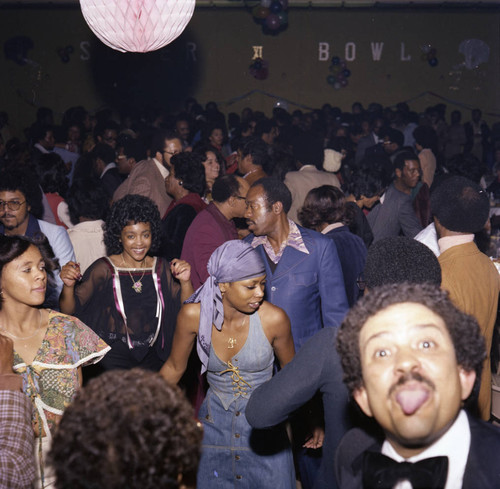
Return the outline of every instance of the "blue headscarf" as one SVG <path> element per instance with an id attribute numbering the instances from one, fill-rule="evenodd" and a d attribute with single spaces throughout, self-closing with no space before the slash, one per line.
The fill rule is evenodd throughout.
<path id="1" fill-rule="evenodd" d="M 257 251 L 253 249 L 251 245 L 239 240 L 232 240 L 226 242 L 215 250 L 208 261 L 207 269 L 209 276 L 203 285 L 188 299 L 185 303 L 200 303 L 200 314 L 199 329 L 197 339 L 197 350 L 202 366 L 202 373 L 207 370 L 208 360 L 210 351 L 212 324 L 220 331 L 224 320 L 224 313 L 221 293 L 218 284 L 246 280 L 265 275 L 265 266 Z"/>

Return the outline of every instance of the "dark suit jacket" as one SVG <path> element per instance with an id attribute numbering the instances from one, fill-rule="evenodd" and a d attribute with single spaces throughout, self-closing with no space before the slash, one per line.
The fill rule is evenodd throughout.
<path id="1" fill-rule="evenodd" d="M 376 204 L 369 213 L 367 218 L 374 236 L 374 242 L 386 237 L 397 236 L 402 232 L 407 237 L 412 238 L 422 230 L 422 227 L 413 208 L 410 196 L 396 189 L 392 183 L 385 193 L 384 202 Z"/>
<path id="2" fill-rule="evenodd" d="M 462 489 L 487 489 L 500 488 L 500 465 L 497 460 L 500 452 L 500 429 L 470 416 L 468 417 L 471 431 L 471 444 L 465 470 Z M 359 428 L 355 428 L 347 433 L 339 445 L 335 459 L 335 466 L 337 482 L 341 489 L 362 489 L 362 454 L 367 451 L 376 451 L 380 452 L 382 440 L 374 437 Z"/>
<path id="3" fill-rule="evenodd" d="M 284 309 L 290 319 L 292 332 L 296 351 L 312 336 L 323 327 L 338 327 L 342 321 L 348 308 L 342 271 L 336 248 L 333 241 L 314 231 L 298 226 L 309 255 L 287 246 L 273 274 L 271 270 L 266 252 L 260 244 L 256 249 L 263 259 L 266 269 L 266 300 Z M 244 241 L 252 242 L 254 235 L 250 234 Z"/>

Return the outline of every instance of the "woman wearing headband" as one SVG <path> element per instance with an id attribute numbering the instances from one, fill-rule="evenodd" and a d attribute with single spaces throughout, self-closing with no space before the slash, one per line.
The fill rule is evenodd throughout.
<path id="1" fill-rule="evenodd" d="M 265 280 L 264 265 L 256 251 L 248 244 L 236 240 L 227 242 L 215 250 L 208 263 L 209 279 L 188 300 L 179 313 L 171 355 L 160 372 L 170 383 L 177 383 L 184 372 L 190 352 L 196 339 L 198 353 L 210 387 L 198 415 L 204 426 L 202 455 L 198 472 L 198 489 L 233 488 L 236 481 L 246 488 L 292 489 L 296 486 L 292 457 L 286 434 L 282 428 L 260 431 L 251 429 L 245 418 L 245 408 L 252 391 L 271 378 L 275 355 L 282 367 L 292 359 L 294 351 L 289 319 L 281 309 L 263 300 Z"/>

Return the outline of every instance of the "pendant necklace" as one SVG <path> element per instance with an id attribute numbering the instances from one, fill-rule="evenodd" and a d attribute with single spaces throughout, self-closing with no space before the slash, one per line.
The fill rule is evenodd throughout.
<path id="1" fill-rule="evenodd" d="M 227 348 L 230 349 L 234 349 L 234 348 L 237 343 L 237 339 L 233 337 L 229 337 L 228 339 L 228 343 Z M 240 326 L 240 328 L 243 327 L 244 324 L 246 320 L 246 316 L 245 316 Z"/>
<path id="2" fill-rule="evenodd" d="M 26 340 L 31 338 L 38 334 L 42 326 L 43 319 L 42 318 L 42 313 L 40 309 L 39 308 L 40 319 L 40 323 L 38 327 L 36 328 L 35 332 L 30 335 L 22 337 L 19 337 L 14 335 L 8 331 L 0 327 L 0 330 L 12 338 L 18 340 Z"/>
<path id="3" fill-rule="evenodd" d="M 143 269 L 143 271 L 142 275 L 139 280 L 135 281 L 129 269 L 127 267 L 127 271 L 132 281 L 132 288 L 135 292 L 139 294 L 142 293 L 142 286 L 143 288 L 142 280 L 145 274 L 146 269 Z M 146 259 L 145 257 L 141 264 L 141 268 L 144 268 L 144 264 Z M 124 258 L 122 253 L 121 255 L 123 264 L 126 265 Z"/>

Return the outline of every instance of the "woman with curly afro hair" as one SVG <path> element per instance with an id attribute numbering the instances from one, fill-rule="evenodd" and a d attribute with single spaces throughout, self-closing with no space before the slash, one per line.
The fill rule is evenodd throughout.
<path id="1" fill-rule="evenodd" d="M 160 216 L 156 205 L 147 197 L 136 195 L 128 195 L 113 204 L 106 221 L 104 234 L 107 256 L 96 260 L 81 276 L 79 263 L 69 262 L 62 268 L 61 275 L 64 285 L 60 300 L 61 310 L 68 314 L 73 314 L 90 326 L 112 348 L 101 364 L 104 370 L 139 367 L 157 371 L 169 355 L 178 311 L 182 302 L 190 296 L 193 290 L 190 280 L 190 267 L 187 262 L 175 259 L 170 263 L 153 255 L 160 243 Z"/>

